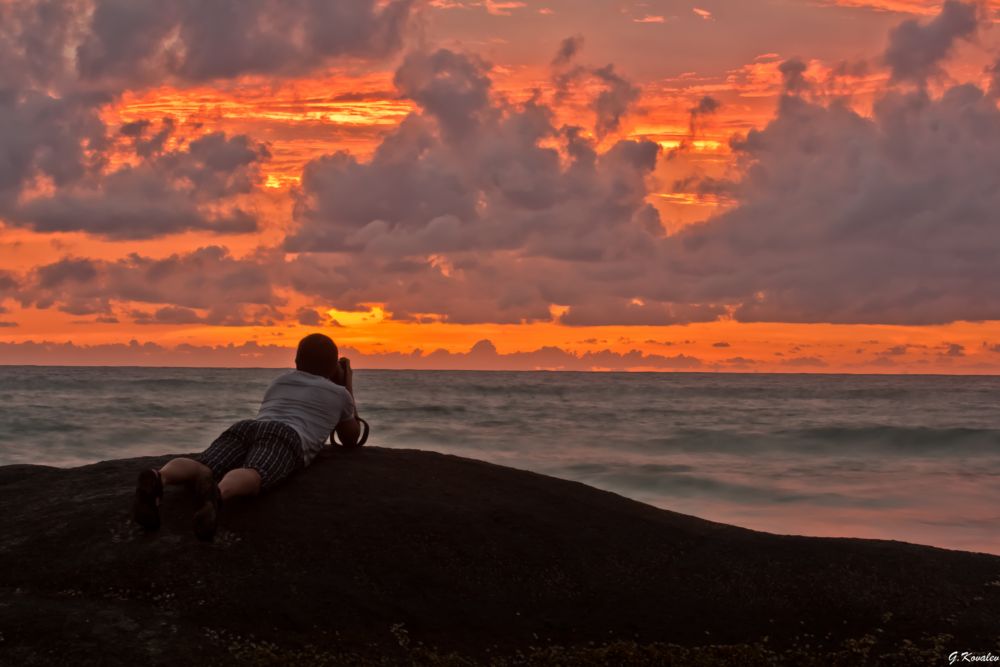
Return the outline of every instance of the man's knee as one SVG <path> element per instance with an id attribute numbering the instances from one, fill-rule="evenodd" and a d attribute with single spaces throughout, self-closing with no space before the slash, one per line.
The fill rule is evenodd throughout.
<path id="1" fill-rule="evenodd" d="M 205 474 L 211 474 L 211 469 L 207 466 L 199 461 L 184 457 L 173 459 L 159 469 L 159 473 L 163 484 L 177 484 L 189 482 Z"/>
<path id="2" fill-rule="evenodd" d="M 261 490 L 263 486 L 263 480 L 260 473 L 256 470 L 252 468 L 236 468 L 227 473 L 220 482 L 219 486 L 224 498 L 233 495 L 257 495 Z"/>
<path id="3" fill-rule="evenodd" d="M 251 468 L 246 468 L 240 469 L 247 475 L 248 479 L 252 479 L 255 484 L 259 488 L 263 486 L 264 479 L 260 471 L 255 468 Z"/>

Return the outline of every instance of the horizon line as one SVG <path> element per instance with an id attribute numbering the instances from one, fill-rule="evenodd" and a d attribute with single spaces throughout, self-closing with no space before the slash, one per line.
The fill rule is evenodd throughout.
<path id="1" fill-rule="evenodd" d="M 361 366 L 352 368 L 356 371 L 374 372 L 491 373 L 549 373 L 619 375 L 655 374 L 714 375 L 846 376 L 893 377 L 981 377 L 1000 378 L 1000 373 L 992 372 L 943 373 L 927 372 L 913 372 L 901 371 L 897 372 L 807 371 L 756 371 L 710 370 L 619 370 L 539 369 L 417 368 L 368 368 Z M 0 362 L 0 368 L 111 368 L 134 369 L 229 370 L 295 370 L 291 365 L 271 366 L 236 366 L 206 365 L 196 366 L 174 365 L 96 364 L 14 364 Z"/>

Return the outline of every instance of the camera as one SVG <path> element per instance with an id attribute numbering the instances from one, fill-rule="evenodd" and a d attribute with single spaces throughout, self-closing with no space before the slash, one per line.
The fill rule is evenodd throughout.
<path id="1" fill-rule="evenodd" d="M 350 362 L 348 358 L 340 358 L 338 361 L 334 371 L 333 381 L 337 384 L 342 386 L 346 385 L 347 373 L 350 369 Z"/>

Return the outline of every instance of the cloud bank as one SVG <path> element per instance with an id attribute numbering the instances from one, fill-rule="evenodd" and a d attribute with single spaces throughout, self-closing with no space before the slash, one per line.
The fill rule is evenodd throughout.
<path id="1" fill-rule="evenodd" d="M 961 41 L 975 39 L 982 20 L 977 4 L 948 0 L 935 18 L 905 21 L 891 31 L 880 61 L 888 77 L 867 116 L 808 77 L 810 69 L 799 59 L 781 63 L 782 91 L 774 117 L 763 127 L 732 139 L 739 175 L 729 180 L 686 179 L 703 192 L 724 193 L 733 206 L 712 218 L 669 234 L 651 201 L 664 158 L 657 142 L 617 136 L 640 101 L 640 89 L 610 64 L 581 64 L 583 40 L 565 39 L 550 62 L 551 90 L 516 103 L 495 88 L 493 67 L 478 56 L 449 49 L 411 49 L 402 55 L 393 77 L 396 94 L 417 107 L 365 158 L 341 151 L 306 164 L 288 233 L 279 246 L 237 257 L 217 246 L 157 259 L 136 254 L 114 261 L 71 256 L 22 274 L 0 274 L 0 293 L 24 306 L 152 323 L 259 324 L 312 317 L 284 307 L 289 291 L 316 306 L 353 310 L 378 302 L 397 319 L 459 323 L 557 321 L 567 325 L 662 325 L 709 321 L 921 324 L 1000 319 L 996 174 L 1000 172 L 1000 119 L 996 91 L 970 83 L 942 83 L 942 67 Z M 415 6 L 412 2 L 224 1 L 214 3 L 97 0 L 89 3 L 0 3 L 0 179 L 0 214 L 8 224 L 41 232 L 76 231 L 111 240 L 155 239 L 185 231 L 250 234 L 260 223 L 241 198 L 254 194 L 270 150 L 251 136 L 210 133 L 182 136 L 173 120 L 130 123 L 111 134 L 98 110 L 125 89 L 165 81 L 193 83 L 249 75 L 285 76 L 344 58 L 381 58 L 400 50 Z M 570 93 L 587 96 L 591 119 L 576 126 L 559 123 L 558 107 Z M 719 100 L 707 95 L 689 110 L 691 137 L 719 111 Z"/>
<path id="2" fill-rule="evenodd" d="M 926 85 L 959 40 L 971 37 L 979 25 L 976 5 L 951 0 L 930 21 L 907 21 L 891 32 L 884 60 L 890 68 L 891 82 L 878 93 L 871 117 L 856 112 L 848 99 L 826 95 L 798 60 L 783 62 L 784 89 L 774 118 L 765 127 L 731 141 L 742 176 L 729 182 L 701 182 L 702 188 L 725 192 L 736 205 L 703 223 L 666 237 L 656 211 L 646 204 L 661 151 L 648 141 L 622 141 L 601 150 L 575 127 L 554 127 L 552 109 L 537 99 L 515 108 L 490 93 L 489 68 L 479 60 L 448 52 L 411 56 L 396 75 L 400 91 L 422 107 L 382 144 L 369 163 L 341 153 L 308 165 L 297 212 L 301 227 L 288 241 L 289 249 L 304 253 L 293 270 L 299 289 L 343 307 L 378 301 L 401 316 L 435 312 L 454 322 L 545 320 L 554 304 L 564 324 L 669 324 L 731 317 L 738 321 L 926 324 L 1000 318 L 996 253 L 1000 246 L 994 174 L 1000 172 L 1000 117 L 994 96 L 972 84 L 955 84 L 932 96 Z M 558 71 L 571 71 L 582 41 L 564 40 L 553 62 Z M 692 108 L 692 128 L 719 108 L 710 96 Z"/>
<path id="3" fill-rule="evenodd" d="M 956 84 L 933 98 L 923 85 L 911 90 L 888 88 L 877 97 L 871 117 L 862 116 L 840 99 L 811 99 L 806 85 L 788 83 L 774 119 L 766 127 L 732 143 L 746 174 L 727 188 L 739 205 L 705 224 L 684 230 L 668 240 L 668 261 L 675 286 L 689 298 L 734 304 L 733 316 L 741 321 L 925 324 L 1000 319 L 1000 296 L 993 287 L 1000 277 L 994 255 L 1000 247 L 1000 223 L 995 213 L 1000 202 L 993 175 L 1000 171 L 1000 115 L 994 97 L 973 84 Z M 947 52 L 945 45 L 969 31 L 968 21 L 955 23 L 954 15 L 972 20 L 974 6 L 950 1 L 926 27 L 909 21 L 911 39 L 892 39 L 886 56 L 900 63 L 921 63 L 920 67 L 905 65 L 906 78 L 921 84 Z M 802 71 L 791 67 L 787 80 L 798 81 Z"/>
<path id="4" fill-rule="evenodd" d="M 166 150 L 174 128 L 173 119 L 165 119 L 163 129 L 147 135 L 148 123 L 127 124 L 117 138 L 107 128 L 100 112 L 125 91 L 166 84 L 181 85 L 253 75 L 288 75 L 313 71 L 339 58 L 382 58 L 400 49 L 414 8 L 414 0 L 343 0 L 221 0 L 210 2 L 190 0 L 32 0 L 0 3 L 0 216 L 9 224 L 29 227 L 37 232 L 80 231 L 112 239 L 151 238 L 189 230 L 247 234 L 258 229 L 254 216 L 232 204 L 232 196 L 252 191 L 258 165 L 269 157 L 265 147 L 248 137 L 210 133 Z M 132 139 L 134 151 L 124 166 L 110 166 L 121 161 L 119 138 Z"/>

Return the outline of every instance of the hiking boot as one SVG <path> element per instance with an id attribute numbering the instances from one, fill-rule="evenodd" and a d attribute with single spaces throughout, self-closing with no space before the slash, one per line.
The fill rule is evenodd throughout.
<path id="1" fill-rule="evenodd" d="M 211 477 L 199 479 L 196 483 L 197 504 L 199 508 L 194 515 L 194 530 L 196 537 L 200 540 L 208 542 L 213 540 L 217 525 L 218 515 L 222 500 L 218 486 Z"/>
<path id="2" fill-rule="evenodd" d="M 133 520 L 147 531 L 156 531 L 160 526 L 160 519 L 159 506 L 163 493 L 163 488 L 159 473 L 153 469 L 142 470 L 138 477 L 132 511 Z"/>

